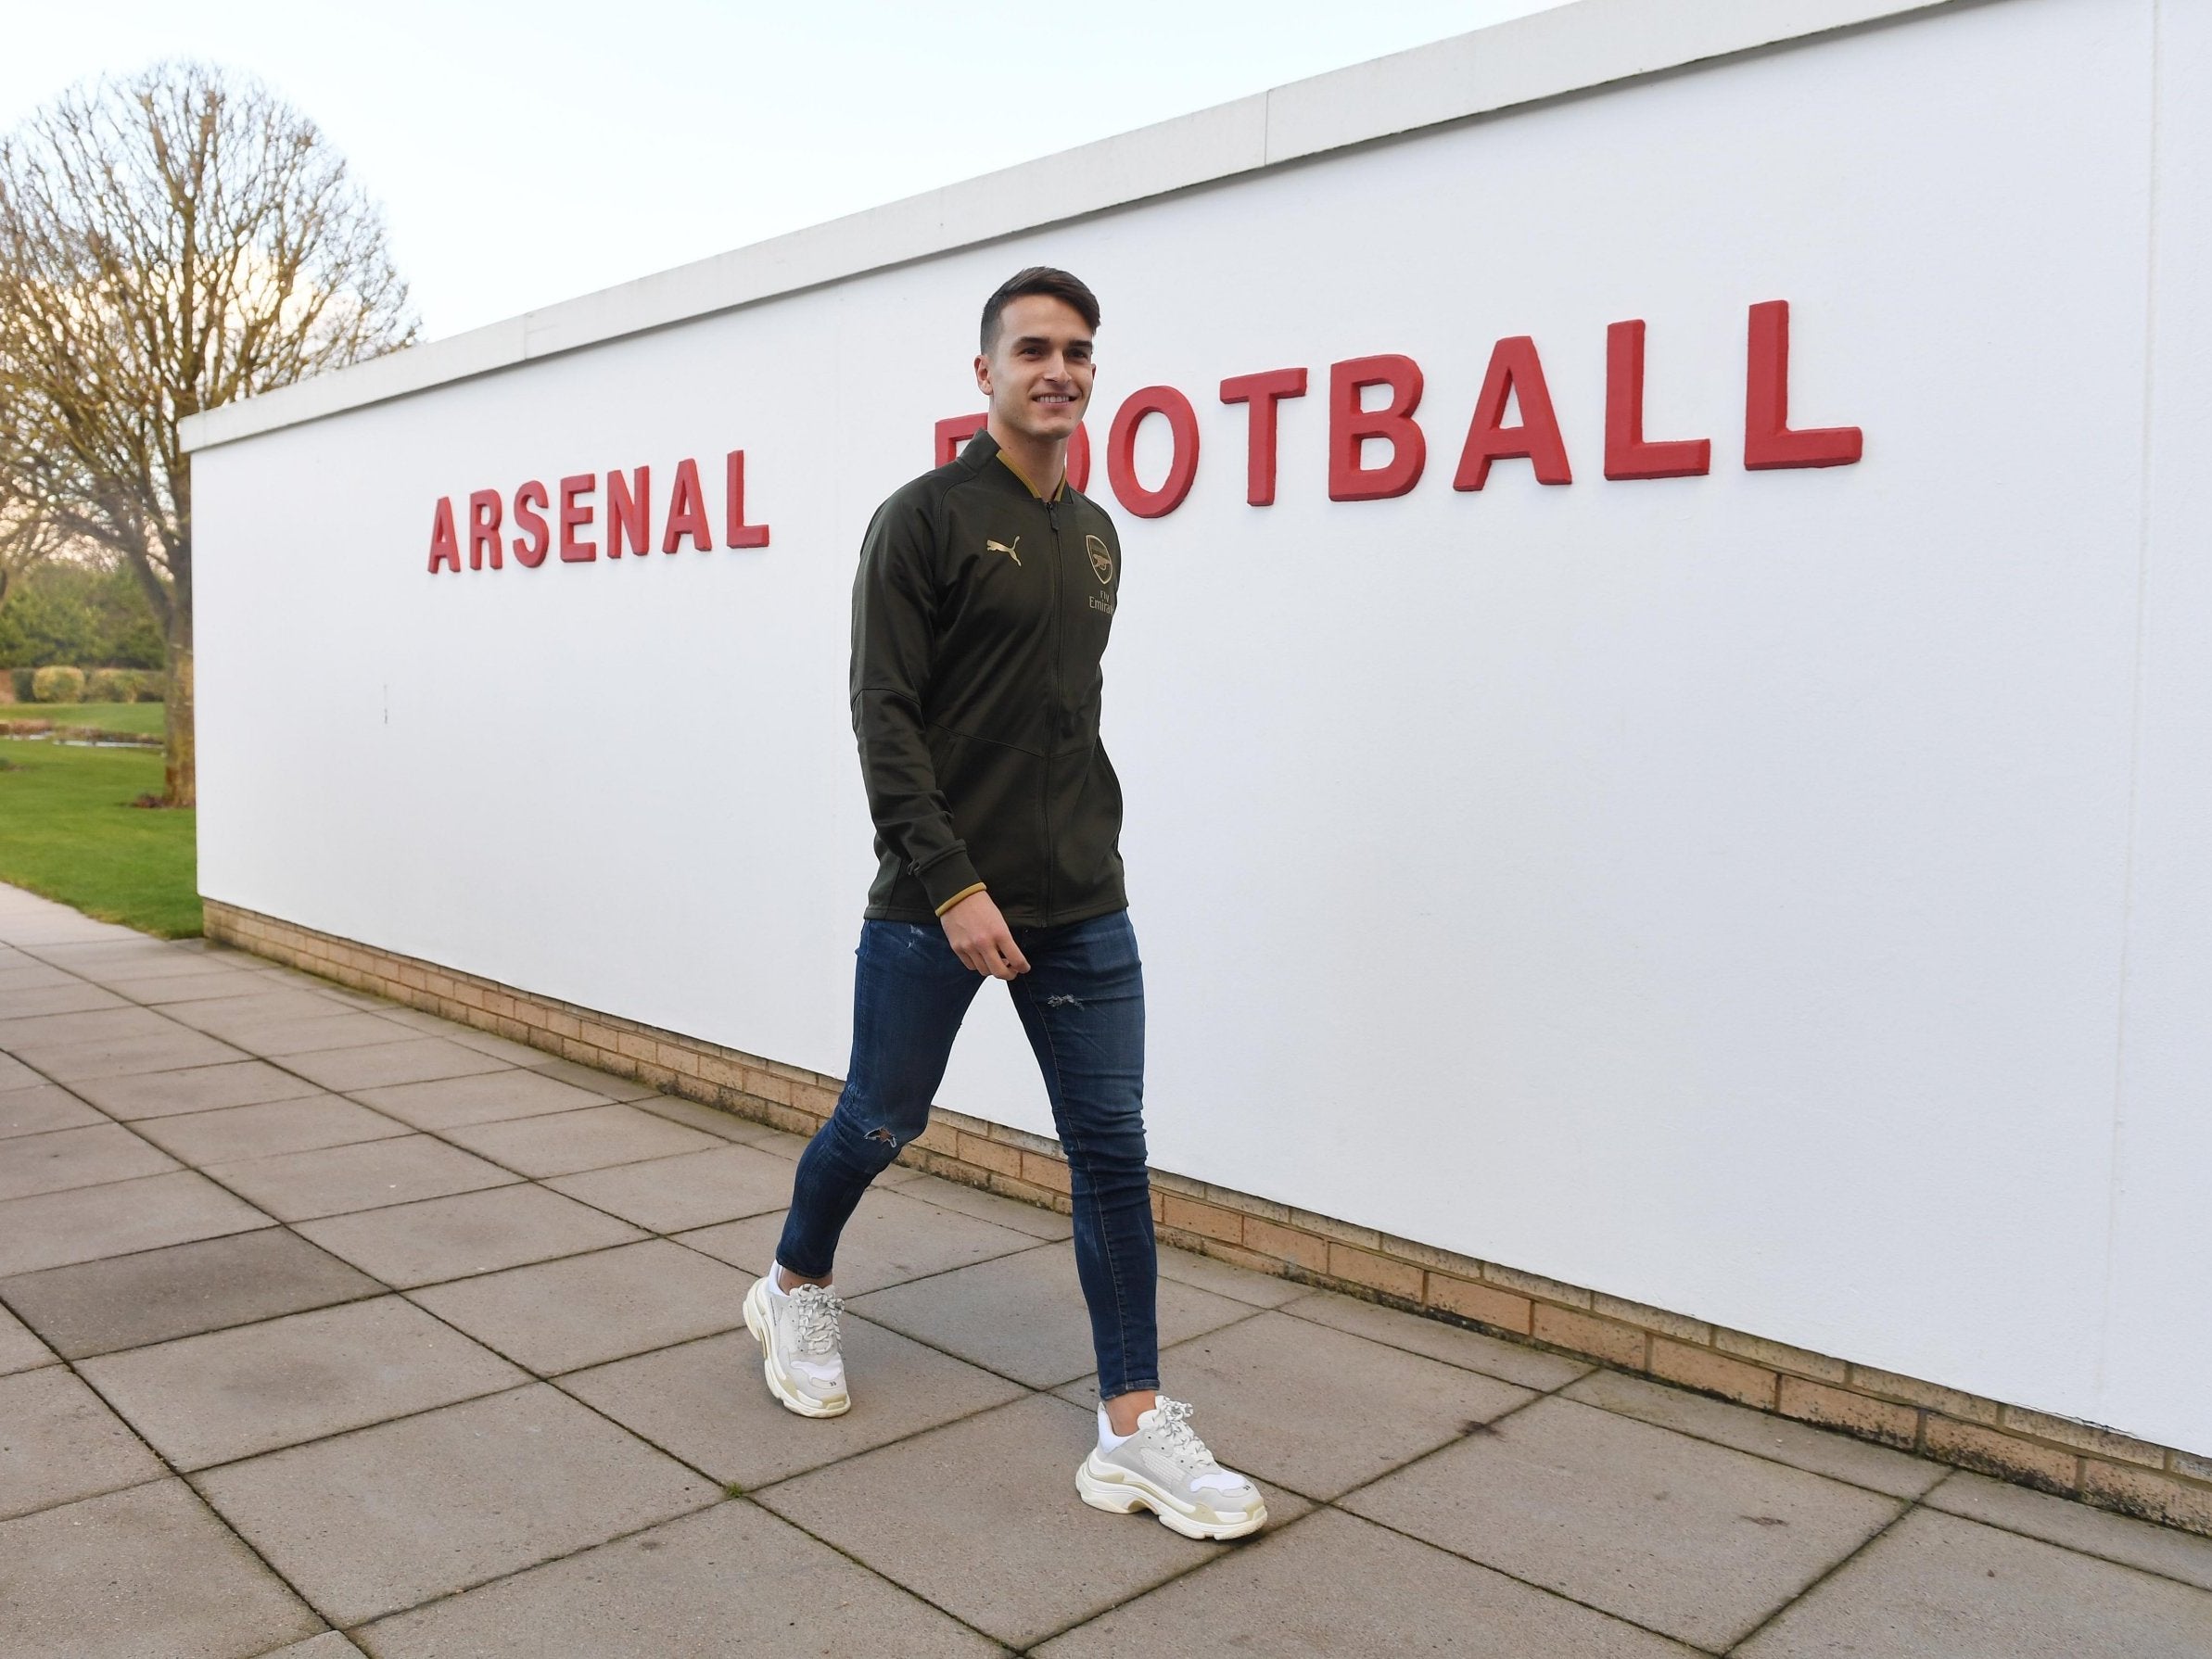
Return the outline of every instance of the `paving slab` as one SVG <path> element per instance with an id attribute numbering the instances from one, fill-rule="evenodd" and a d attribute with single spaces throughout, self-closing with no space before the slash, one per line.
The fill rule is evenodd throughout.
<path id="1" fill-rule="evenodd" d="M 0 1651 L 32 1659 L 249 1659 L 324 1628 L 320 1620 L 180 1481 L 169 1478 L 0 1523 Z"/>
<path id="2" fill-rule="evenodd" d="M 1903 1508 L 1899 1501 L 1554 1396 L 1339 1501 L 1341 1507 L 1656 1631 L 1716 1651 L 1740 1639 L 1889 1523 Z"/>
<path id="3" fill-rule="evenodd" d="M 243 1061 L 176 1070 L 84 1081 L 74 1085 L 72 1090 L 112 1117 L 129 1121 L 156 1117 L 315 1095 L 323 1092 L 315 1083 L 259 1060 Z"/>
<path id="4" fill-rule="evenodd" d="M 286 1646 L 261 1657 L 261 1659 L 358 1659 L 362 1651 L 340 1632 L 326 1631 L 323 1635 Z"/>
<path id="5" fill-rule="evenodd" d="M 84 1011 L 132 1006 L 128 1000 L 95 984 L 70 976 L 61 976 L 57 982 L 41 985 L 0 985 L 0 1008 L 5 1008 L 9 1020 L 38 1015 Z"/>
<path id="6" fill-rule="evenodd" d="M 1916 1499 L 1945 1479 L 1945 1465 L 1822 1429 L 1609 1371 L 1598 1370 L 1563 1391 L 1566 1398 L 1899 1498 Z"/>
<path id="7" fill-rule="evenodd" d="M 288 1062 L 292 1057 L 388 1044 L 405 1030 L 373 1014 L 345 1008 L 317 997 L 328 1011 L 311 1016 L 281 1018 L 240 1026 L 226 1033 L 227 1040 L 248 1051 Z"/>
<path id="8" fill-rule="evenodd" d="M 120 978 L 173 977 L 215 972 L 230 965 L 222 959 L 178 948 L 172 943 L 139 936 L 76 939 L 39 944 L 35 954 L 42 959 L 79 976 L 102 982 Z"/>
<path id="9" fill-rule="evenodd" d="M 617 1101 L 629 1101 L 675 1097 L 662 1095 L 657 1086 L 539 1052 L 527 1065 L 528 1069 Z"/>
<path id="10" fill-rule="evenodd" d="M 57 1357 L 43 1340 L 4 1306 L 0 1306 L 0 1376 L 54 1363 Z"/>
<path id="11" fill-rule="evenodd" d="M 8 1091 L 46 1084 L 49 1079 L 7 1054 L 0 1053 L 0 1092 Z"/>
<path id="12" fill-rule="evenodd" d="M 75 1360 L 382 1294 L 383 1285 L 286 1229 L 265 1228 L 81 1263 L 0 1280 L 0 1295 L 63 1356 Z"/>
<path id="13" fill-rule="evenodd" d="M 1160 1356 L 1163 1391 L 1194 1406 L 1192 1426 L 1224 1464 L 1319 1501 L 1328 1501 L 1537 1398 L 1525 1388 L 1267 1311 L 1258 1316 L 1164 1349 Z M 1094 1375 L 1058 1391 L 1075 1404 L 1096 1405 Z"/>
<path id="14" fill-rule="evenodd" d="M 246 988 L 231 996 L 196 1000 L 164 1007 L 165 1017 L 226 1040 L 234 1040 L 239 1032 L 286 1021 L 327 1019 L 349 1011 L 317 992 L 267 983 L 257 976 Z"/>
<path id="15" fill-rule="evenodd" d="M 0 1018 L 0 1047 L 19 1055 L 30 1048 L 53 1048 L 93 1045 L 118 1039 L 172 1034 L 178 1028 L 159 1013 L 120 1002 L 107 1008 L 74 1012 L 34 1012 L 9 1008 L 14 1017 Z"/>
<path id="16" fill-rule="evenodd" d="M 842 1322 L 845 1357 L 855 1405 L 841 1417 L 804 1420 L 782 1406 L 769 1391 L 761 1372 L 760 1350 L 748 1333 L 741 1330 L 568 1374 L 559 1385 L 665 1450 L 721 1482 L 734 1482 L 747 1491 L 1006 1402 L 1024 1394 L 1022 1387 L 846 1313 Z"/>
<path id="17" fill-rule="evenodd" d="M 787 1133 L 767 1124 L 757 1124 L 746 1143 L 794 1163 L 797 1161 L 810 1143 L 810 1136 Z M 920 1171 L 895 1162 L 876 1177 L 873 1186 L 887 1188 L 918 1175 Z"/>
<path id="18" fill-rule="evenodd" d="M 633 1103 L 641 1108 L 731 1142 L 747 1143 L 775 1132 L 760 1122 L 681 1096 L 655 1092 L 635 1096 Z"/>
<path id="19" fill-rule="evenodd" d="M 1139 1652 L 1150 1659 L 1217 1659 L 1227 1650 L 1295 1659 L 1340 1659 L 1346 1654 L 1455 1655 L 1461 1659 L 1692 1659 L 1695 1650 L 1343 1513 L 1325 1509 L 1288 1526 L 1275 1525 L 1246 1543 L 1221 1551 L 1215 1561 L 1033 1650 L 1042 1659 L 1121 1659 Z"/>
<path id="20" fill-rule="evenodd" d="M 731 1501 L 375 1624 L 361 1634 L 374 1659 L 544 1659 L 553 1654 L 590 1655 L 591 1659 L 788 1659 L 797 1655 L 897 1655 L 899 1659 L 980 1659 L 1004 1650 L 754 1504 Z"/>
<path id="21" fill-rule="evenodd" d="M 627 1105 L 609 1105 L 550 1116 L 460 1126 L 447 1132 L 450 1139 L 503 1165 L 533 1177 L 547 1177 L 715 1147 L 716 1138 Z"/>
<path id="22" fill-rule="evenodd" d="M 552 1178 L 547 1186 L 655 1232 L 670 1233 L 785 1209 L 791 1199 L 794 1165 L 744 1146 L 710 1141 L 708 1149 Z"/>
<path id="23" fill-rule="evenodd" d="M 552 1057 L 545 1051 L 504 1037 L 463 1024 L 447 1033 L 451 1040 L 517 1067 L 528 1067 Z"/>
<path id="24" fill-rule="evenodd" d="M 1915 1511 L 1736 1651 L 1746 1659 L 1819 1659 L 1846 1654 L 1920 1659 L 2204 1659 L 2212 1654 L 2212 1593 L 1922 1507 Z"/>
<path id="25" fill-rule="evenodd" d="M 1074 1470 L 1096 1437 L 1094 1414 L 1049 1396 L 1031 1395 L 1002 1407 L 768 1488 L 756 1501 L 939 1607 L 1011 1646 L 1027 1646 L 1202 1564 L 1229 1546 L 1185 1539 L 1143 1513 L 1112 1515 L 1084 1505 L 1074 1489 Z M 1308 1507 L 1289 1494 L 1263 1488 L 1273 1522 L 1287 1523 Z"/>
<path id="26" fill-rule="evenodd" d="M 1054 1387 L 1087 1374 L 1096 1365 L 1090 1326 L 1070 1247 L 1025 1251 L 851 1298 L 854 1312 L 1033 1387 Z M 1156 1321 L 1163 1347 L 1256 1314 L 1252 1306 L 1163 1279 L 1158 1285 Z"/>
<path id="27" fill-rule="evenodd" d="M 410 1292 L 420 1305 L 540 1375 L 549 1375 L 656 1349 L 743 1325 L 743 1298 L 752 1277 L 666 1240 L 652 1239 Z"/>
<path id="28" fill-rule="evenodd" d="M 40 990 L 86 982 L 76 976 L 18 952 L 11 952 L 4 960 L 0 960 L 0 999 L 18 991 Z"/>
<path id="29" fill-rule="evenodd" d="M 194 1171 L 180 1171 L 0 1202 L 0 1277 L 272 1225 L 269 1216 Z"/>
<path id="30" fill-rule="evenodd" d="M 96 1125 L 110 1120 L 70 1092 L 58 1085 L 42 1083 L 0 1092 L 0 1140 L 41 1133 L 53 1130 Z"/>
<path id="31" fill-rule="evenodd" d="M 97 1184 L 176 1171 L 180 1163 L 127 1129 L 110 1122 L 14 1137 L 0 1154 L 0 1200 Z"/>
<path id="32" fill-rule="evenodd" d="M 233 969 L 178 975 L 167 975 L 149 978 L 111 978 L 105 982 L 113 993 L 144 1005 L 165 1008 L 175 1004 L 216 999 L 248 994 L 261 987 L 261 976 L 251 971 Z"/>
<path id="33" fill-rule="evenodd" d="M 1963 1471 L 1954 1472 L 1923 1501 L 1928 1507 L 2005 1529 L 2212 1589 L 2212 1539 L 2189 1534 Z"/>
<path id="34" fill-rule="evenodd" d="M 1074 1224 L 1068 1216 L 943 1178 L 926 1177 L 912 1184 L 909 1196 L 1046 1240 L 1065 1240 L 1072 1237 Z M 791 1155 L 795 1158 L 806 1143 L 797 1136 L 781 1137 L 794 1143 Z"/>
<path id="35" fill-rule="evenodd" d="M 301 1098 L 136 1121 L 134 1132 L 177 1157 L 198 1166 L 401 1136 L 409 1133 L 409 1126 L 337 1095 L 317 1095 Z"/>
<path id="36" fill-rule="evenodd" d="M 712 1485 L 549 1386 L 537 1385 L 293 1448 L 203 1474 L 197 1480 L 210 1502 L 336 1626 L 349 1627 L 672 1518 L 717 1500 Z"/>
<path id="37" fill-rule="evenodd" d="M 83 1081 L 141 1073 L 162 1072 L 237 1061 L 249 1057 L 238 1048 L 182 1027 L 170 1025 L 164 1032 L 57 1044 L 25 1044 L 15 1051 L 19 1057 L 55 1081 L 73 1085 Z"/>
<path id="38" fill-rule="evenodd" d="M 161 1477 L 167 1473 L 160 1462 L 96 1394 L 65 1366 L 52 1365 L 0 1379 L 0 1520 Z"/>
<path id="39" fill-rule="evenodd" d="M 1278 1307 L 1312 1294 L 1306 1285 L 1218 1260 L 1162 1243 L 1156 1247 L 1157 1269 L 1163 1277 L 1261 1307 Z"/>
<path id="40" fill-rule="evenodd" d="M 974 1263 L 1029 1250 L 1051 1247 L 1035 1236 L 915 1200 L 902 1193 L 871 1187 L 862 1197 L 841 1236 L 834 1275 L 836 1290 L 848 1298 Z M 766 1271 L 780 1242 L 791 1187 L 792 1167 L 777 1159 L 784 1188 L 774 1210 L 744 1220 L 683 1233 L 680 1241 L 756 1275 Z"/>
<path id="41" fill-rule="evenodd" d="M 411 1134 L 400 1137 L 210 1166 L 207 1171 L 284 1222 L 294 1222 L 509 1184 L 517 1178 L 507 1171 L 424 1134 Z"/>
<path id="42" fill-rule="evenodd" d="M 1326 1290 L 1308 1294 L 1283 1305 L 1283 1312 L 1490 1375 L 1544 1393 L 1558 1389 L 1595 1370 L 1592 1365 L 1469 1331 L 1449 1323 Z"/>
<path id="43" fill-rule="evenodd" d="M 508 1070 L 504 1063 L 463 1046 L 436 1038 L 402 1035 L 396 1040 L 322 1052 L 297 1054 L 286 1058 L 286 1067 L 329 1089 L 342 1092 Z"/>
<path id="44" fill-rule="evenodd" d="M 637 1228 L 533 1184 L 521 1184 L 297 1223 L 299 1232 L 394 1287 L 406 1288 L 480 1274 L 635 1241 L 646 1236 Z"/>
<path id="45" fill-rule="evenodd" d="M 609 1098 L 544 1076 L 533 1070 L 510 1068 L 464 1076 L 350 1090 L 355 1099 L 423 1130 L 440 1130 L 460 1125 L 568 1111 L 607 1104 Z"/>
<path id="46" fill-rule="evenodd" d="M 83 1361 L 79 1369 L 139 1432 L 181 1470 L 194 1470 L 513 1387 L 527 1379 L 504 1361 L 399 1298 L 390 1297 L 302 1313 Z"/>

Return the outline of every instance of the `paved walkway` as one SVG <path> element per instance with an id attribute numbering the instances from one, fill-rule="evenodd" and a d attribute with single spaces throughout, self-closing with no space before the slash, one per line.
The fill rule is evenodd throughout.
<path id="1" fill-rule="evenodd" d="M 1263 1479 L 1275 1522 L 1255 1540 L 1210 1546 L 1077 1503 L 1071 1474 L 1090 1433 L 1088 1344 L 1062 1218 L 897 1169 L 864 1202 L 841 1262 L 856 1409 L 832 1423 L 800 1421 L 769 1400 L 741 1322 L 741 1297 L 774 1245 L 796 1140 L 205 943 L 160 943 L 0 886 L 0 1656 L 168 1659 L 796 1655 L 1481 1655 L 1495 1659 L 1651 1659 L 1687 1653 L 1953 1659 L 2170 1659 L 2212 1654 L 2212 1543 L 1344 1298 L 1163 1251 L 1164 1372 L 1222 1457 Z"/>

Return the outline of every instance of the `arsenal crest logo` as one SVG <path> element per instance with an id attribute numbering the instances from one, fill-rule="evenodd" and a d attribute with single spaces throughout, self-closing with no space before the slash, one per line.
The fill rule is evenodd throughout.
<path id="1" fill-rule="evenodd" d="M 1112 583 L 1113 573 L 1112 557 L 1107 546 L 1101 538 L 1094 535 L 1086 535 L 1086 543 L 1091 564 L 1099 581 L 1103 585 Z"/>

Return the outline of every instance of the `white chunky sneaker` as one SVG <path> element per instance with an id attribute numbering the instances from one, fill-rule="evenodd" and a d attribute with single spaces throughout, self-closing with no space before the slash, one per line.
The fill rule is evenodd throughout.
<path id="1" fill-rule="evenodd" d="M 1141 1507 L 1151 1509 L 1163 1525 L 1188 1537 L 1221 1540 L 1249 1535 L 1265 1523 L 1266 1513 L 1263 1498 L 1249 1478 L 1221 1466 L 1189 1425 L 1191 1406 L 1161 1394 L 1155 1405 L 1138 1417 L 1137 1431 L 1110 1451 L 1095 1445 L 1076 1472 L 1076 1488 L 1087 1505 L 1124 1514 Z"/>
<path id="2" fill-rule="evenodd" d="M 827 1417 L 845 1413 L 850 1405 L 843 1364 L 839 1319 L 843 1300 L 826 1286 L 801 1284 L 787 1293 L 773 1293 L 765 1275 L 750 1288 L 744 1302 L 746 1326 L 763 1351 L 763 1374 L 771 1392 L 790 1411 L 807 1417 Z"/>

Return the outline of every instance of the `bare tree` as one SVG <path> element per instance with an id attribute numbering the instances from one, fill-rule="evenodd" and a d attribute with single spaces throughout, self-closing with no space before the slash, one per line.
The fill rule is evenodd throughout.
<path id="1" fill-rule="evenodd" d="M 194 804 L 191 473 L 176 434 L 182 418 L 413 342 L 418 326 L 389 253 L 381 211 L 350 179 L 344 160 L 311 121 L 253 81 L 201 63 L 167 61 L 129 79 L 73 88 L 0 141 L 0 498 L 41 536 L 108 546 L 127 560 L 163 625 L 168 660 L 166 803 Z"/>
<path id="2" fill-rule="evenodd" d="M 52 555 L 62 544 L 62 537 L 44 520 L 20 505 L 0 496 L 0 605 L 4 605 L 13 587 L 37 564 Z"/>

